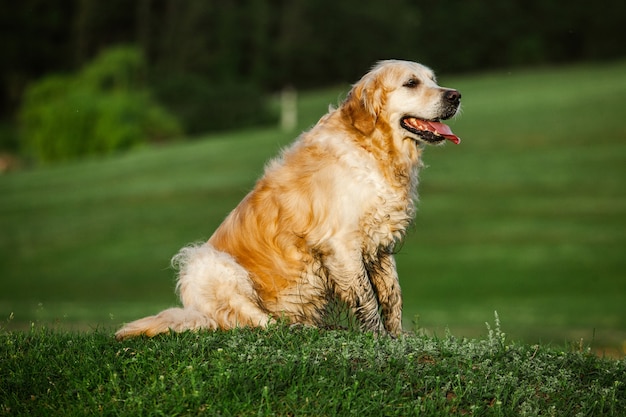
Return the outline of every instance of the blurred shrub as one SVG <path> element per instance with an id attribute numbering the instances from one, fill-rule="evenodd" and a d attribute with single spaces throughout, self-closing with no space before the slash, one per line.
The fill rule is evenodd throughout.
<path id="1" fill-rule="evenodd" d="M 19 142 L 16 128 L 11 124 L 5 121 L 0 121 L 0 152 L 7 152 L 14 153 L 18 150 L 19 146 Z"/>
<path id="2" fill-rule="evenodd" d="M 160 102 L 176 115 L 183 125 L 186 132 L 190 134 L 196 134 L 210 131 L 221 130 L 278 123 L 278 115 L 270 108 L 267 98 L 260 88 L 251 83 L 225 82 L 212 84 L 204 78 L 189 74 L 174 75 L 168 74 L 156 79 L 154 83 L 154 91 Z"/>
<path id="3" fill-rule="evenodd" d="M 105 51 L 75 76 L 48 76 L 30 86 L 25 93 L 19 116 L 21 126 L 22 144 L 26 153 L 40 161 L 47 162 L 71 159 L 86 155 L 105 154 L 130 148 L 149 141 L 159 141 L 181 135 L 182 131 L 176 118 L 155 102 L 143 84 L 145 66 L 140 53 L 132 47 L 121 47 Z"/>

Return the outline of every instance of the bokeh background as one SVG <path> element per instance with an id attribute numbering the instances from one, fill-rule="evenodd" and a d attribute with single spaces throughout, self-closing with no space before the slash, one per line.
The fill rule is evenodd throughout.
<path id="1" fill-rule="evenodd" d="M 253 185 L 267 160 L 343 98 L 351 85 L 379 59 L 395 58 L 419 61 L 435 69 L 442 85 L 458 88 L 463 92 L 463 113 L 449 124 L 462 139 L 462 145 L 428 149 L 420 190 L 420 207 L 414 228 L 397 257 L 405 302 L 405 328 L 470 337 L 485 333 L 497 310 L 504 330 L 513 338 L 531 342 L 583 343 L 606 353 L 624 355 L 626 348 L 626 54 L 623 30 L 626 5 L 618 0 L 593 4 L 560 0 L 497 1 L 451 0 L 416 1 L 112 0 L 25 0 L 18 2 L 3 1 L 0 28 L 0 327 L 26 329 L 33 323 L 76 329 L 110 328 L 177 303 L 169 260 L 183 244 L 205 239 Z M 281 93 L 285 91 L 296 91 L 296 126 L 281 129 Z"/>

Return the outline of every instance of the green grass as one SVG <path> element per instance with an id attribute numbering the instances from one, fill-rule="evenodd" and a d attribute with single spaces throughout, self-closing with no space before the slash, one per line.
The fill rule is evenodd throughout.
<path id="1" fill-rule="evenodd" d="M 408 335 L 395 339 L 354 332 L 317 330 L 276 325 L 266 331 L 245 329 L 170 335 L 149 339 L 141 338 L 117 343 L 107 331 L 78 334 L 34 328 L 29 332 L 0 332 L 0 415 L 224 415 L 248 416 L 293 415 L 441 416 L 446 415 L 517 416 L 621 416 L 626 408 L 626 360 L 603 359 L 585 349 L 560 350 L 541 345 L 513 344 L 506 341 L 496 319 L 496 327 L 482 340 L 459 339 L 449 335 L 438 338 Z"/>
<path id="2" fill-rule="evenodd" d="M 440 78 L 443 85 L 459 88 L 463 94 L 463 114 L 449 123 L 462 140 L 461 145 L 427 149 L 425 160 L 429 167 L 421 173 L 419 210 L 415 226 L 397 257 L 405 304 L 404 317 L 407 328 L 418 315 L 419 327 L 441 336 L 447 327 L 456 337 L 483 335 L 483 325 L 497 309 L 515 341 L 562 343 L 583 338 L 597 348 L 624 353 L 626 341 L 626 196 L 626 126 L 623 119 L 626 108 L 626 62 L 611 64 Z M 273 128 L 218 134 L 187 143 L 138 150 L 121 156 L 23 171 L 0 177 L 0 318 L 15 317 L 4 326 L 9 329 L 24 329 L 32 322 L 72 329 L 109 328 L 177 303 L 169 260 L 183 244 L 206 238 L 252 186 L 266 161 L 294 138 Z M 301 130 L 309 127 L 347 91 L 339 88 L 300 94 Z"/>

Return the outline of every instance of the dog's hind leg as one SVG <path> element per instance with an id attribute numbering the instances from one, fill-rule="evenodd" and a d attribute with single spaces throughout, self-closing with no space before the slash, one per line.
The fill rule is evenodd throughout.
<path id="1" fill-rule="evenodd" d="M 173 258 L 173 264 L 180 268 L 177 288 L 184 308 L 170 308 L 156 315 L 143 318 L 127 324 L 115 334 L 119 340 L 141 335 L 152 336 L 170 331 L 178 332 L 202 329 L 229 329 L 240 326 L 266 327 L 272 320 L 268 312 L 262 308 L 247 272 L 232 256 L 217 250 L 208 243 L 184 248 Z"/>
<path id="2" fill-rule="evenodd" d="M 180 268 L 177 288 L 184 307 L 199 311 L 214 320 L 218 328 L 225 329 L 241 326 L 266 327 L 271 320 L 267 311 L 263 308 L 247 271 L 230 255 L 216 249 L 208 243 L 183 248 L 174 258 L 172 262 Z"/>

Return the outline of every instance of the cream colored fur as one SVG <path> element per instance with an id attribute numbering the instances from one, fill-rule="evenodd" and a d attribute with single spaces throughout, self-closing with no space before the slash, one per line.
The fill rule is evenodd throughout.
<path id="1" fill-rule="evenodd" d="M 173 261 L 179 268 L 177 289 L 184 308 L 175 308 L 129 323 L 115 334 L 118 339 L 141 335 L 152 336 L 163 332 L 202 329 L 228 329 L 238 326 L 266 326 L 277 318 L 309 325 L 320 324 L 328 300 L 335 295 L 350 307 L 364 330 L 396 335 L 401 332 L 402 300 L 393 252 L 396 244 L 402 240 L 415 214 L 417 178 L 424 142 L 421 137 L 402 128 L 400 121 L 405 115 L 430 120 L 448 117 L 442 97 L 447 90 L 437 85 L 431 70 L 419 64 L 402 61 L 383 61 L 356 83 L 341 106 L 325 115 L 310 131 L 304 133 L 265 168 L 265 173 L 252 190 L 229 215 L 206 243 L 183 248 Z M 420 81 L 418 87 L 408 88 L 406 84 L 409 79 Z"/>

